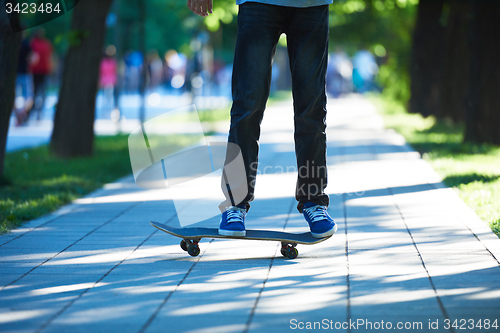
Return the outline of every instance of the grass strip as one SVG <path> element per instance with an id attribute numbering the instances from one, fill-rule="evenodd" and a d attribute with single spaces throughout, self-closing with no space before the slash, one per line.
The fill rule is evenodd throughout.
<path id="1" fill-rule="evenodd" d="M 370 96 L 370 100 L 375 106 L 383 118 L 387 128 L 392 128 L 404 136 L 406 140 L 440 175 L 447 186 L 454 188 L 466 204 L 470 206 L 481 219 L 487 223 L 495 234 L 500 238 L 500 147 L 494 145 L 463 143 L 464 126 L 460 124 L 454 124 L 449 121 L 439 120 L 432 116 L 424 119 L 420 114 L 409 114 L 402 103 L 380 96 Z"/>

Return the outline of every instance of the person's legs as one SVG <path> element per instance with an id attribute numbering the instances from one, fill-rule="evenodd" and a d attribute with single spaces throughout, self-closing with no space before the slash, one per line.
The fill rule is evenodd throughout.
<path id="1" fill-rule="evenodd" d="M 41 97 L 40 106 L 38 110 L 37 116 L 37 120 L 41 120 L 42 114 L 44 108 L 47 90 L 48 79 L 48 75 L 44 74 L 43 75 L 41 86 Z"/>
<path id="2" fill-rule="evenodd" d="M 329 197 L 324 193 L 327 183 L 326 146 L 326 98 L 325 83 L 327 67 L 328 49 L 328 6 L 321 6 L 297 9 L 287 23 L 287 41 L 292 77 L 292 90 L 294 101 L 295 143 L 298 171 L 298 177 L 296 191 L 297 207 L 308 223 L 313 236 L 319 238 L 328 237 L 336 232 L 337 226 L 328 213 Z"/>
<path id="3" fill-rule="evenodd" d="M 294 8 L 294 12 L 286 22 L 287 43 L 292 77 L 292 90 L 294 102 L 295 144 L 298 172 L 298 177 L 296 190 L 297 208 L 301 213 L 305 203 L 311 202 L 317 205 L 328 206 L 330 198 L 324 193 L 327 183 L 326 146 L 326 100 L 325 83 L 328 53 L 328 5 L 304 8 Z"/>
<path id="4" fill-rule="evenodd" d="M 232 92 L 233 102 L 231 110 L 231 122 L 228 142 L 236 144 L 242 155 L 245 172 L 244 179 L 239 179 L 235 182 L 228 183 L 226 171 L 232 173 L 225 166 L 222 181 L 223 191 L 227 199 L 219 207 L 223 213 L 219 229 L 219 235 L 242 236 L 246 234 L 244 223 L 245 216 L 254 197 L 254 189 L 257 170 L 260 130 L 263 114 L 270 90 L 272 63 L 278 41 L 283 29 L 284 15 L 281 7 L 257 3 L 249 2 L 240 5 L 238 17 L 238 31 L 233 68 L 232 85 Z M 232 193 L 247 193 L 246 197 L 236 203 Z M 228 156 L 226 156 L 226 165 L 231 162 L 231 158 L 228 145 Z"/>
<path id="5" fill-rule="evenodd" d="M 254 197 L 254 188 L 257 169 L 260 129 L 263 114 L 270 90 L 272 63 L 278 40 L 283 30 L 284 16 L 283 11 L 284 7 L 249 2 L 240 5 L 238 17 L 238 30 L 233 69 L 232 84 L 232 92 L 233 102 L 231 110 L 231 123 L 228 141 L 235 144 L 240 148 L 246 170 L 246 182 L 241 182 L 241 186 L 245 186 L 244 193 L 248 190 L 247 196 L 241 202 L 231 202 L 232 198 L 228 198 L 219 206 L 223 212 L 230 206 L 240 206 L 248 210 L 251 202 Z M 241 189 L 234 188 L 237 184 L 232 184 L 231 191 L 242 193 Z"/>
<path id="6" fill-rule="evenodd" d="M 14 105 L 14 111 L 16 118 L 16 126 L 23 125 L 27 119 L 28 113 L 32 106 L 33 100 L 33 83 L 32 76 L 29 74 L 18 73 L 16 77 L 16 102 Z M 21 96 L 23 101 L 22 105 L 18 105 L 17 98 Z"/>
<path id="7" fill-rule="evenodd" d="M 37 114 L 37 120 L 40 120 L 42 111 L 44 106 L 45 99 L 46 79 L 46 74 L 33 74 L 34 90 L 34 100 L 33 105 L 28 114 L 28 118 L 34 110 Z"/>

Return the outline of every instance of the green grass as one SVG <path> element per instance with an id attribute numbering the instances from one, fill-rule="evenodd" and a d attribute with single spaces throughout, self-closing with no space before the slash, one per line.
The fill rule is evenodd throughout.
<path id="1" fill-rule="evenodd" d="M 484 144 L 480 145 L 462 143 L 464 130 L 463 126 L 444 121 L 438 121 L 433 117 L 424 118 L 417 114 L 408 114 L 401 103 L 378 96 L 373 96 L 369 98 L 383 117 L 386 127 L 394 129 L 403 135 L 408 143 L 423 156 L 441 176 L 446 185 L 454 188 L 462 199 L 474 210 L 479 217 L 489 225 L 496 235 L 500 237 L 500 147 Z"/>
<path id="2" fill-rule="evenodd" d="M 20 225 L 25 221 L 31 220 L 51 212 L 77 198 L 89 193 L 107 183 L 131 173 L 131 169 L 126 135 L 117 135 L 119 136 L 95 137 L 94 156 L 85 158 L 65 159 L 56 158 L 49 153 L 47 145 L 8 153 L 5 160 L 5 168 L 3 181 L 0 190 L 0 233 L 4 233 Z"/>
<path id="3" fill-rule="evenodd" d="M 205 110 L 201 110 L 198 112 L 199 118 L 201 122 L 208 122 L 225 121 L 229 121 L 230 117 L 230 106 L 227 107 L 214 109 Z"/>

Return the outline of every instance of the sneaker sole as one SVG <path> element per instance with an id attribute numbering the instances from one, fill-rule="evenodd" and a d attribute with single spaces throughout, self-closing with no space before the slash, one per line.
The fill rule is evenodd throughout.
<path id="1" fill-rule="evenodd" d="M 226 236 L 244 237 L 246 235 L 246 231 L 242 231 L 226 230 L 219 229 L 219 235 Z"/>
<path id="2" fill-rule="evenodd" d="M 337 230 L 338 228 L 336 223 L 333 228 L 326 232 L 322 233 L 312 233 L 311 231 L 312 236 L 316 238 L 324 238 L 333 235 Z"/>

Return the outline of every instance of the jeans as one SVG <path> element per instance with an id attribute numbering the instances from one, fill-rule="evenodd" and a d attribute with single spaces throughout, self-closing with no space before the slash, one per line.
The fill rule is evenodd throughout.
<path id="1" fill-rule="evenodd" d="M 41 115 L 44 107 L 46 95 L 46 90 L 48 75 L 46 74 L 33 74 L 34 90 L 34 102 L 33 106 L 29 112 L 28 117 L 30 116 L 32 112 L 36 113 L 37 120 L 41 120 Z"/>
<path id="2" fill-rule="evenodd" d="M 328 5 L 300 8 L 278 6 L 252 2 L 247 2 L 239 6 L 238 23 L 238 30 L 232 77 L 232 94 L 231 123 L 228 141 L 237 144 L 241 150 L 245 167 L 248 195 L 244 200 L 235 204 L 249 208 L 249 204 L 254 198 L 254 188 L 257 171 L 256 165 L 258 160 L 260 126 L 270 90 L 272 64 L 280 34 L 285 33 L 287 37 L 287 45 L 292 81 L 292 92 L 294 104 L 294 136 L 298 175 L 295 196 L 298 202 L 297 210 L 302 211 L 303 204 L 307 202 L 328 206 L 330 198 L 324 193 L 327 183 L 326 152 L 326 101 L 325 82 L 328 52 Z"/>

